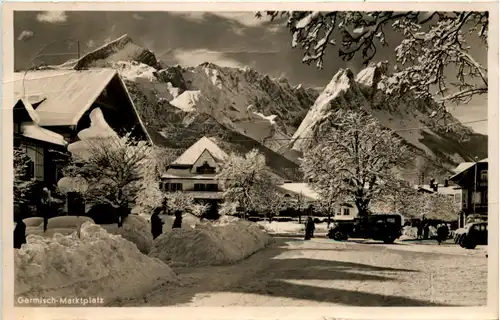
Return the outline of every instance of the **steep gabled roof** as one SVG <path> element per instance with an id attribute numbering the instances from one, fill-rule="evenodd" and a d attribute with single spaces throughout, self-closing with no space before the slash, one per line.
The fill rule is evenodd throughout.
<path id="1" fill-rule="evenodd" d="M 44 126 L 55 126 L 76 125 L 84 113 L 88 110 L 117 73 L 114 69 L 95 69 L 91 70 L 40 70 L 25 72 L 14 73 L 14 97 L 28 102 L 32 105 L 40 104 L 35 109 L 39 117 L 39 125 Z"/>
<path id="2" fill-rule="evenodd" d="M 471 168 L 475 166 L 476 163 L 474 162 L 465 162 L 460 164 L 459 165 L 454 171 L 456 173 L 448 179 L 454 181 L 460 176 Z M 476 162 L 478 163 L 488 163 L 488 158 L 486 158 L 479 161 Z"/>
<path id="3" fill-rule="evenodd" d="M 191 165 L 195 164 L 204 151 L 206 150 L 213 156 L 216 161 L 221 161 L 225 159 L 228 155 L 220 148 L 210 139 L 206 137 L 203 137 L 195 143 L 184 152 L 180 157 L 175 160 L 172 164 L 181 165 Z"/>

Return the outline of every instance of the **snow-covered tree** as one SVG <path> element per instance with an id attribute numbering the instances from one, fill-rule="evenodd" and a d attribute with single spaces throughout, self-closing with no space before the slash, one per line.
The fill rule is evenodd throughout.
<path id="1" fill-rule="evenodd" d="M 72 153 L 72 162 L 64 169 L 66 177 L 76 178 L 85 184 L 85 188 L 80 189 L 85 201 L 90 204 L 109 204 L 115 208 L 124 208 L 131 209 L 136 205 L 153 206 L 160 204 L 162 200 L 162 196 L 159 190 L 159 181 L 155 171 L 156 165 L 151 146 L 143 141 L 136 141 L 127 135 L 121 138 L 98 138 L 78 141 L 85 144 L 85 153 Z"/>
<path id="2" fill-rule="evenodd" d="M 479 45 L 487 47 L 488 25 L 488 12 L 417 12 L 413 11 L 399 12 L 386 11 L 366 12 L 350 12 L 346 11 L 326 12 L 298 11 L 266 11 L 270 19 L 287 18 L 287 27 L 292 34 L 292 47 L 300 46 L 304 52 L 303 62 L 309 64 L 315 61 L 318 68 L 322 68 L 328 46 L 335 46 L 340 42 L 338 50 L 340 57 L 348 61 L 360 54 L 364 63 L 368 64 L 374 58 L 382 46 L 395 46 L 395 74 L 382 80 L 388 93 L 403 94 L 409 91 L 425 96 L 438 96 L 442 102 L 466 103 L 475 95 L 486 95 L 488 91 L 487 66 L 480 63 L 470 52 L 471 47 Z M 395 43 L 389 43 L 388 38 L 393 38 Z M 262 17 L 262 13 L 258 12 L 256 17 Z"/>
<path id="3" fill-rule="evenodd" d="M 269 222 L 271 222 L 273 216 L 279 216 L 280 212 L 287 208 L 288 206 L 288 202 L 286 198 L 281 193 L 277 192 L 276 191 L 272 197 L 270 197 L 270 200 L 267 205 L 268 214 Z"/>
<path id="4" fill-rule="evenodd" d="M 195 205 L 194 198 L 190 194 L 180 191 L 174 192 L 169 192 L 164 195 L 167 201 L 167 211 L 171 214 L 178 210 L 182 212 L 186 212 L 192 213 Z"/>
<path id="5" fill-rule="evenodd" d="M 238 204 L 233 202 L 223 201 L 219 206 L 219 215 L 222 216 L 234 216 L 237 214 L 237 210 Z"/>
<path id="6" fill-rule="evenodd" d="M 24 150 L 15 147 L 14 152 L 14 161 L 13 165 L 14 169 L 14 183 L 13 198 L 14 204 L 18 206 L 27 203 L 29 194 L 35 182 L 32 178 L 27 176 L 29 168 L 32 162 L 31 158 L 28 156 Z"/>
<path id="7" fill-rule="evenodd" d="M 204 204 L 196 203 L 192 206 L 191 211 L 191 213 L 195 216 L 201 219 L 208 210 L 209 208 L 209 204 Z"/>
<path id="8" fill-rule="evenodd" d="M 459 209 L 456 205 L 453 198 L 447 195 L 436 193 L 433 194 L 424 194 L 422 200 L 427 204 L 425 210 L 425 217 L 428 219 L 432 219 L 450 221 L 456 220 L 458 217 Z"/>
<path id="9" fill-rule="evenodd" d="M 337 207 L 336 199 L 337 201 L 337 199 L 333 192 L 335 189 L 332 187 L 328 187 L 330 188 L 326 188 L 319 190 L 318 195 L 319 193 L 319 198 L 314 204 L 316 211 L 320 212 L 330 218 L 335 215 L 335 211 Z"/>
<path id="10" fill-rule="evenodd" d="M 218 171 L 217 178 L 221 183 L 224 189 L 224 197 L 226 201 L 238 204 L 243 211 L 245 215 L 249 212 L 256 211 L 265 211 L 270 200 L 275 193 L 276 187 L 276 181 L 267 169 L 264 156 L 255 149 L 247 153 L 244 157 L 232 153 L 221 166 Z"/>
<path id="11" fill-rule="evenodd" d="M 423 198 L 423 194 L 419 193 L 416 189 L 412 188 L 408 182 L 401 180 L 395 180 L 393 186 L 393 187 L 375 199 L 370 203 L 370 211 L 380 213 L 399 213 L 408 218 L 420 218 L 422 212 Z"/>
<path id="12" fill-rule="evenodd" d="M 301 165 L 305 178 L 311 180 L 313 188 L 321 194 L 328 190 L 328 195 L 330 199 L 338 203 L 346 201 L 355 203 L 360 215 L 368 215 L 370 201 L 375 198 L 397 188 L 400 180 L 394 170 L 397 166 L 403 164 L 406 158 L 406 148 L 402 143 L 401 139 L 390 130 L 383 128 L 374 117 L 363 111 L 358 112 L 346 111 L 340 109 L 331 116 L 328 122 L 324 123 L 316 134 L 316 143 L 310 145 L 304 154 Z"/>

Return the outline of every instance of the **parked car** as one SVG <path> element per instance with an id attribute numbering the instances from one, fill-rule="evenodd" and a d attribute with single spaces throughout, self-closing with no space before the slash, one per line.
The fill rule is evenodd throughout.
<path id="1" fill-rule="evenodd" d="M 464 248 L 469 249 L 474 249 L 478 245 L 487 245 L 488 237 L 488 222 L 474 222 L 466 225 L 461 233 L 455 238 L 455 242 Z"/>
<path id="2" fill-rule="evenodd" d="M 352 221 L 337 221 L 333 227 L 328 231 L 328 237 L 337 241 L 346 240 L 349 238 L 363 238 L 377 240 L 381 240 L 387 244 L 392 243 L 401 236 L 402 228 L 402 217 L 398 214 L 375 214 L 361 218 L 357 218 Z"/>

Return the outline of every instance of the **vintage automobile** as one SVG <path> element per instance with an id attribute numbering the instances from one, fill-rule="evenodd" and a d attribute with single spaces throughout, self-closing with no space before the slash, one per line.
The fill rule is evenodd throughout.
<path id="1" fill-rule="evenodd" d="M 363 238 L 367 239 L 380 240 L 387 244 L 393 243 L 398 238 L 401 236 L 402 222 L 402 217 L 398 214 L 374 214 L 366 217 L 358 218 L 352 221 L 337 221 L 328 233 L 328 237 L 337 241 L 346 240 L 349 238 Z"/>
<path id="2" fill-rule="evenodd" d="M 473 222 L 468 224 L 464 227 L 462 232 L 461 232 L 456 235 L 455 242 L 464 248 L 469 249 L 474 249 L 478 245 L 487 245 L 488 237 L 488 222 Z"/>

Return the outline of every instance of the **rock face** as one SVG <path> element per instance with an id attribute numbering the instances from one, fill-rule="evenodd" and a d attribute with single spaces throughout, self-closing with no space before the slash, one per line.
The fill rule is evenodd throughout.
<path id="1" fill-rule="evenodd" d="M 297 130 L 293 136 L 290 147 L 295 150 L 302 151 L 307 147 L 308 140 L 302 138 L 314 136 L 321 124 L 328 120 L 331 113 L 338 109 L 352 109 L 361 108 L 370 112 L 382 125 L 395 131 L 410 147 L 415 156 L 415 163 L 408 164 L 408 171 L 415 173 L 415 167 L 419 170 L 424 164 L 427 170 L 434 171 L 438 176 L 447 174 L 447 169 L 453 168 L 461 162 L 468 161 L 474 154 L 482 158 L 487 157 L 487 136 L 474 133 L 471 129 L 461 124 L 453 125 L 453 129 L 448 131 L 442 125 L 446 123 L 458 123 L 457 119 L 445 111 L 439 111 L 438 105 L 431 99 L 422 100 L 411 96 L 404 99 L 394 99 L 386 95 L 382 89 L 381 79 L 386 75 L 387 67 L 385 63 L 371 64 L 355 76 L 351 70 L 347 69 L 338 71 L 316 100 Z"/>
<path id="2" fill-rule="evenodd" d="M 256 147 L 265 154 L 274 171 L 284 173 L 286 179 L 294 180 L 300 178 L 298 171 L 299 158 L 309 136 L 314 135 L 319 125 L 327 119 L 331 111 L 340 108 L 365 108 L 386 127 L 396 130 L 414 151 L 419 166 L 430 164 L 443 174 L 443 168 L 453 168 L 457 163 L 470 159 L 471 155 L 485 157 L 487 152 L 487 137 L 473 132 L 464 126 L 458 124 L 451 133 L 438 126 L 438 121 L 457 122 L 450 114 L 443 113 L 433 118 L 429 116 L 436 110 L 436 102 L 414 99 L 389 101 L 380 88 L 380 80 L 387 74 L 387 64 L 383 62 L 369 66 L 355 75 L 348 69 L 339 70 L 321 93 L 314 89 L 290 85 L 285 78 L 274 79 L 249 68 L 235 68 L 221 67 L 211 63 L 203 63 L 195 67 L 167 66 L 157 59 L 152 52 L 135 44 L 125 35 L 84 56 L 80 60 L 67 62 L 63 67 L 109 67 L 118 69 L 150 134 L 157 144 L 172 148 L 185 149 L 204 136 L 215 137 L 225 146 L 228 153 L 232 151 L 246 152 Z M 426 126 L 434 129 L 397 131 L 403 128 L 417 128 Z"/>

